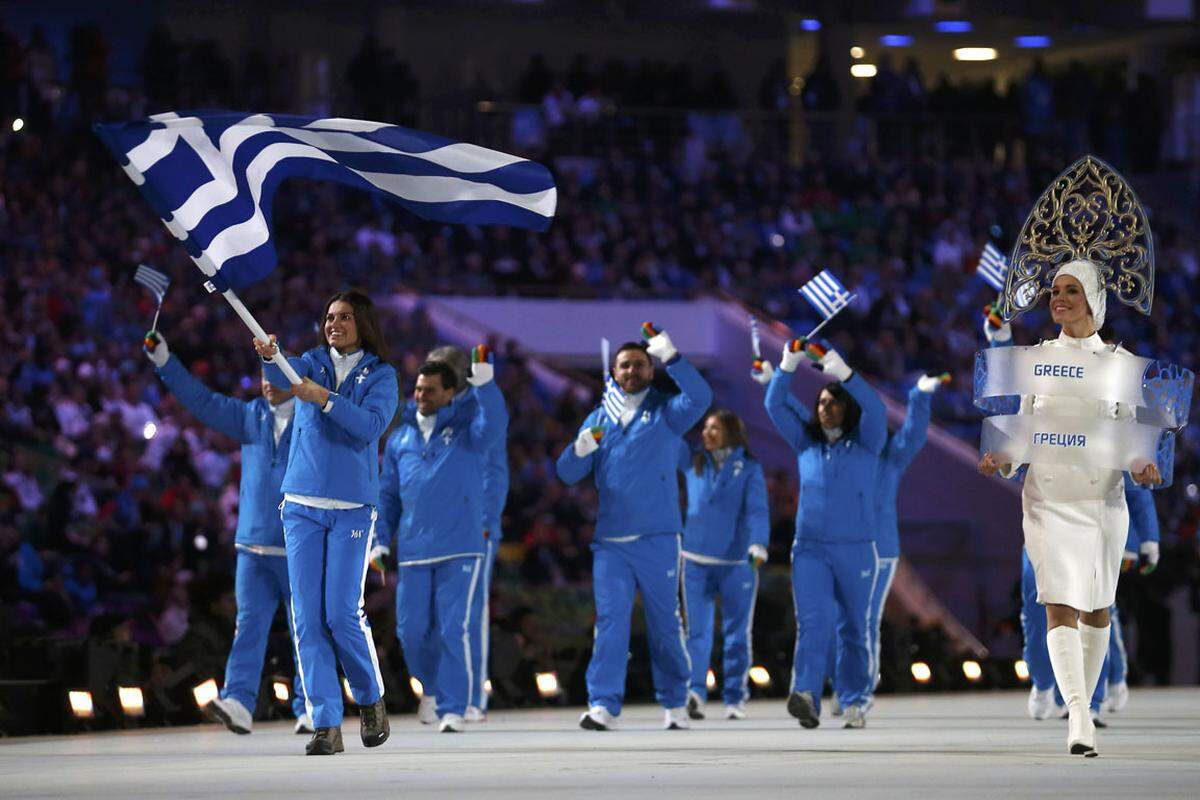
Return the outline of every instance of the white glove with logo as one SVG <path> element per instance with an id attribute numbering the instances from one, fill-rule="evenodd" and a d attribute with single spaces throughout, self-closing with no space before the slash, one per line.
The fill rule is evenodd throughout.
<path id="1" fill-rule="evenodd" d="M 144 338 L 143 345 L 144 351 L 155 367 L 162 368 L 169 361 L 169 349 L 164 337 L 156 331 L 148 331 Z"/>
<path id="2" fill-rule="evenodd" d="M 381 544 L 377 544 L 371 548 L 368 561 L 382 563 L 390 553 L 390 548 Z"/>
<path id="3" fill-rule="evenodd" d="M 768 560 L 768 553 L 765 547 L 759 544 L 752 544 L 748 549 L 748 555 L 751 562 L 754 567 L 759 567 Z"/>
<path id="4" fill-rule="evenodd" d="M 494 380 L 494 359 L 487 345 L 479 345 L 472 349 L 472 361 L 467 379 L 468 383 L 476 388 Z"/>
<path id="5" fill-rule="evenodd" d="M 574 452 L 577 457 L 583 458 L 593 453 L 599 449 L 599 440 L 593 432 L 596 428 L 584 428 L 579 433 L 574 443 Z"/>
<path id="6" fill-rule="evenodd" d="M 799 365 L 807 358 L 802 340 L 792 340 L 791 342 L 785 343 L 779 368 L 785 372 L 791 373 L 795 371 Z M 799 347 L 795 350 L 791 349 L 799 341 Z"/>
<path id="7" fill-rule="evenodd" d="M 984 325 L 984 331 L 986 339 L 990 343 L 1005 343 L 1011 340 L 1012 336 L 1012 331 L 1010 323 L 1003 323 L 999 328 L 993 327 L 985 318 Z"/>
<path id="8" fill-rule="evenodd" d="M 825 354 L 820 360 L 819 363 L 825 373 L 830 375 L 838 381 L 843 382 L 848 380 L 854 373 L 848 366 L 836 350 L 830 349 Z"/>
<path id="9" fill-rule="evenodd" d="M 1142 574 L 1149 574 L 1155 570 L 1160 558 L 1160 546 L 1158 541 L 1145 541 L 1140 544 L 1139 550 L 1145 562 L 1141 569 Z"/>
<path id="10" fill-rule="evenodd" d="M 647 352 L 664 363 L 668 362 L 675 358 L 678 353 L 669 336 L 664 330 L 651 337 L 646 340 Z"/>
<path id="11" fill-rule="evenodd" d="M 774 373 L 774 368 L 769 361 L 755 361 L 757 366 L 750 371 L 750 378 L 760 385 L 765 386 L 770 383 Z"/>

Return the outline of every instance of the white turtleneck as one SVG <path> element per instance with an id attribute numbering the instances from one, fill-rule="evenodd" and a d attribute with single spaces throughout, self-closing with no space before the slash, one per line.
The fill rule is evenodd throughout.
<path id="1" fill-rule="evenodd" d="M 351 353 L 344 355 L 339 352 L 336 347 L 330 347 L 329 352 L 335 371 L 335 390 L 338 389 L 350 371 L 354 369 L 361 360 L 365 351 L 361 348 Z"/>
<path id="2" fill-rule="evenodd" d="M 723 447 L 710 450 L 709 453 L 713 460 L 718 471 L 731 454 L 733 449 L 732 447 Z"/>
<path id="3" fill-rule="evenodd" d="M 622 428 L 626 428 L 630 424 L 648 393 L 649 387 L 636 394 L 626 394 L 624 409 L 621 415 L 620 421 Z"/>
<path id="4" fill-rule="evenodd" d="M 831 444 L 837 441 L 842 435 L 842 430 L 839 426 L 835 428 L 822 428 L 822 432 L 826 439 L 827 443 Z"/>
<path id="5" fill-rule="evenodd" d="M 423 442 L 428 443 L 433 432 L 436 422 L 436 411 L 433 415 L 427 416 L 418 411 L 416 417 L 418 428 L 422 436 Z"/>
<path id="6" fill-rule="evenodd" d="M 294 416 L 295 406 L 295 398 L 288 398 L 287 400 L 277 405 L 269 405 L 271 411 L 274 419 L 274 442 L 277 447 L 288 424 Z"/>

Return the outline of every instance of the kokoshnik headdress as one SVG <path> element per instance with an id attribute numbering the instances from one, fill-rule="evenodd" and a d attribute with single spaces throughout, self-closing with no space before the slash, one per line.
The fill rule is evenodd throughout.
<path id="1" fill-rule="evenodd" d="M 1118 172 L 1102 160 L 1088 154 L 1066 169 L 1044 190 L 1025 221 L 1012 252 L 1004 291 L 1001 313 L 1006 322 L 1033 308 L 1049 292 L 1058 268 L 1078 259 L 1091 262 L 1097 269 L 1102 289 L 1110 290 L 1119 301 L 1149 315 L 1154 291 L 1154 264 L 1153 241 L 1146 214 L 1133 189 Z"/>

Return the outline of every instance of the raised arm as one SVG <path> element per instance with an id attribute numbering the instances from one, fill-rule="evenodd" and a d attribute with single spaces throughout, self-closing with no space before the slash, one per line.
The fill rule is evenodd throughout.
<path id="1" fill-rule="evenodd" d="M 370 383 L 361 405 L 356 405 L 347 398 L 331 392 L 326 414 L 331 421 L 364 444 L 377 440 L 383 434 L 394 417 L 398 404 L 398 385 L 394 369 L 387 365 L 380 365 L 373 368 Z"/>
<path id="2" fill-rule="evenodd" d="M 790 385 L 794 371 L 782 369 L 775 370 L 767 389 L 764 400 L 765 409 L 777 430 L 793 450 L 799 451 L 813 442 L 805 429 L 810 417 L 796 399 L 789 400 L 790 394 Z"/>
<path id="3" fill-rule="evenodd" d="M 712 403 L 713 395 L 711 388 L 707 382 L 690 362 L 682 356 L 678 356 L 666 364 L 666 371 L 681 391 L 667 403 L 665 414 L 668 425 L 672 430 L 681 435 L 691 429 L 704 415 Z"/>
<path id="4" fill-rule="evenodd" d="M 509 416 L 503 396 L 493 379 L 475 388 L 477 408 L 470 426 L 470 437 L 473 447 L 479 452 L 486 454 L 506 439 L 509 420 Z"/>
<path id="5" fill-rule="evenodd" d="M 166 386 L 185 408 L 204 424 L 243 444 L 251 442 L 251 426 L 252 411 L 249 403 L 212 391 L 193 376 L 176 356 L 171 355 L 165 364 L 155 370 Z"/>
<path id="6" fill-rule="evenodd" d="M 748 533 L 748 546 L 759 545 L 765 549 L 769 546 L 770 524 L 770 516 L 767 491 L 762 466 L 756 461 L 749 461 L 747 465 L 748 475 L 745 488 L 739 523 Z"/>
<path id="7" fill-rule="evenodd" d="M 906 417 L 900 429 L 887 445 L 887 456 L 889 461 L 903 470 L 911 463 L 926 441 L 929 422 L 932 394 L 914 386 L 909 393 Z"/>
<path id="8" fill-rule="evenodd" d="M 690 445 L 682 439 L 679 443 L 677 458 L 677 471 L 685 473 L 692 467 L 693 455 Z"/>

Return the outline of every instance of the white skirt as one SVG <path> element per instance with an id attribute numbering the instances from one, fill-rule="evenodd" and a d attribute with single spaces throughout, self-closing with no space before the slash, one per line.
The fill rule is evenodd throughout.
<path id="1" fill-rule="evenodd" d="M 1086 612 L 1107 608 L 1113 604 L 1128 532 L 1128 512 L 1122 493 L 1119 503 L 1091 500 L 1071 502 L 1051 502 L 1023 497 L 1025 547 L 1034 570 L 1038 592 L 1037 601 L 1042 604 L 1062 604 Z"/>

